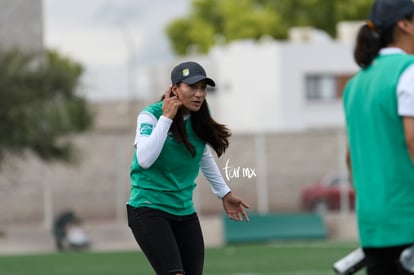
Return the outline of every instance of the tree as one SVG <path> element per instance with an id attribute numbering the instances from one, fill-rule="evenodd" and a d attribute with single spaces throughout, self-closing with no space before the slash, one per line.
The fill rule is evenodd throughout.
<path id="1" fill-rule="evenodd" d="M 27 149 L 31 150 L 42 159 L 47 161 L 55 159 L 67 161 L 73 160 L 74 152 L 72 144 L 68 138 L 71 134 L 87 130 L 92 125 L 93 117 L 84 98 L 77 93 L 80 86 L 80 78 L 83 72 L 83 67 L 78 63 L 53 51 L 49 50 L 41 54 L 25 53 L 15 49 L 0 53 L 0 164 L 3 160 L 6 153 L 20 155 Z"/>
<path id="2" fill-rule="evenodd" d="M 193 0 L 190 15 L 183 18 L 179 18 L 169 23 L 166 28 L 167 35 L 176 54 L 183 55 L 191 51 L 195 51 L 199 53 L 207 53 L 217 40 L 228 42 L 239 39 L 251 38 L 257 40 L 264 36 L 270 36 L 276 39 L 286 39 L 289 28 L 296 26 L 312 26 L 325 31 L 334 37 L 336 33 L 336 22 L 346 20 L 364 20 L 368 15 L 373 0 L 276 0 Z"/>

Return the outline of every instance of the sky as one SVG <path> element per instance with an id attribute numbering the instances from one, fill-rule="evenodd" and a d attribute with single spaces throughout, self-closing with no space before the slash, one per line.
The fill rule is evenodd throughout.
<path id="1" fill-rule="evenodd" d="M 191 0 L 53 0 L 43 0 L 44 20 L 44 43 L 47 48 L 55 49 L 84 65 L 86 71 L 82 83 L 82 91 L 87 98 L 93 101 L 100 101 L 130 98 L 141 98 L 146 96 L 145 88 L 146 84 L 144 76 L 145 69 L 151 65 L 174 57 L 165 33 L 165 27 L 171 20 L 188 15 Z M 128 91 L 128 70 L 128 62 L 133 62 L 133 69 L 136 73 L 133 92 Z"/>

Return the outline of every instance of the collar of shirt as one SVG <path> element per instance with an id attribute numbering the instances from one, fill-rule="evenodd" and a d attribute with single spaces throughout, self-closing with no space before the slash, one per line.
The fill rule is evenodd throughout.
<path id="1" fill-rule="evenodd" d="M 405 54 L 407 53 L 400 48 L 394 47 L 388 47 L 386 48 L 382 48 L 379 53 L 381 55 L 398 54 Z"/>

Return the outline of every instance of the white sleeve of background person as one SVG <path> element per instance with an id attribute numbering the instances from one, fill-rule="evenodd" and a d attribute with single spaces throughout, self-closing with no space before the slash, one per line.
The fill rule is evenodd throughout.
<path id="1" fill-rule="evenodd" d="M 200 166 L 202 172 L 210 184 L 211 190 L 217 197 L 222 198 L 229 192 L 231 191 L 221 174 L 216 162 L 211 153 L 210 149 L 208 145 L 206 145 L 201 159 Z"/>
<path id="2" fill-rule="evenodd" d="M 406 69 L 400 77 L 397 88 L 398 102 L 398 114 L 401 116 L 407 116 L 414 117 L 414 65 L 411 65 Z"/>
<path id="3" fill-rule="evenodd" d="M 172 120 L 164 116 L 161 116 L 158 121 L 151 113 L 146 112 L 142 112 L 138 115 L 137 122 L 137 126 L 136 135 L 134 143 L 136 150 L 137 159 L 140 166 L 145 169 L 149 168 L 156 160 L 159 156 L 164 144 L 168 134 L 169 129 L 172 123 Z M 149 135 L 141 131 L 141 127 L 143 124 L 152 126 L 152 131 Z"/>

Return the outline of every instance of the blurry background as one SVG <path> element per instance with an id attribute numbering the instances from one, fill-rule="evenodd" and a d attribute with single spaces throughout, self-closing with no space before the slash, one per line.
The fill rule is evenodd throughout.
<path id="1" fill-rule="evenodd" d="M 137 115 L 143 106 L 159 99 L 169 85 L 171 68 L 180 61 L 193 60 L 201 63 L 217 84 L 217 88 L 209 92 L 208 99 L 212 113 L 217 121 L 227 124 L 233 133 L 228 151 L 217 162 L 231 189 L 251 205 L 251 212 L 263 215 L 280 214 L 317 213 L 327 230 L 326 237 L 356 240 L 355 218 L 353 214 L 353 193 L 346 178 L 345 155 L 346 144 L 341 98 L 342 90 L 346 82 L 357 70 L 352 57 L 353 43 L 357 30 L 367 15 L 371 0 L 342 1 L 190 0 L 88 0 L 0 0 L 0 45 L 4 55 L 17 48 L 20 55 L 29 54 L 28 62 L 9 57 L 0 65 L 5 76 L 18 64 L 14 78 L 1 82 L 2 106 L 1 136 L 0 205 L 0 245 L 12 251 L 53 248 L 51 233 L 54 219 L 65 210 L 75 211 L 83 220 L 97 247 L 108 248 L 110 244 L 117 248 L 137 247 L 126 225 L 125 206 L 129 193 L 129 167 L 132 157 Z M 226 238 L 221 202 L 213 196 L 205 179 L 200 175 L 195 193 L 195 203 L 203 223 L 208 244 L 222 244 Z M 24 234 L 34 235 L 38 241 L 22 238 Z M 22 242 L 16 246 L 12 241 L 13 235 Z M 28 83 L 33 83 L 41 83 L 33 89 Z M 7 83 L 18 83 L 12 90 Z M 315 183 L 311 190 L 304 190 Z"/>

